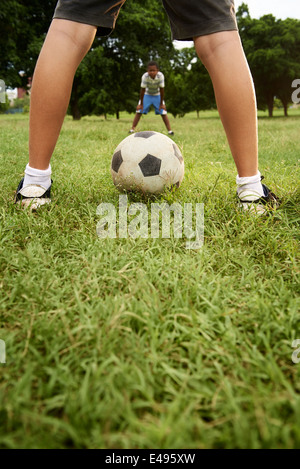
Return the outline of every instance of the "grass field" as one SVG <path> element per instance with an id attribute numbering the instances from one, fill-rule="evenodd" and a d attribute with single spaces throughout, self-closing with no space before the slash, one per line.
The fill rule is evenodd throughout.
<path id="1" fill-rule="evenodd" d="M 290 112 L 290 117 L 259 118 L 260 168 L 267 185 L 283 199 L 283 205 L 274 215 L 264 219 L 239 213 L 235 201 L 235 168 L 216 112 L 203 112 L 198 120 L 194 113 L 173 121 L 174 139 L 185 157 L 185 177 L 180 190 L 166 195 L 167 203 L 204 203 L 205 237 L 203 248 L 194 251 L 185 249 L 185 239 L 100 239 L 97 235 L 97 206 L 104 201 L 117 206 L 119 194 L 111 182 L 110 161 L 114 149 L 128 133 L 133 116 L 123 114 L 120 120 L 88 117 L 76 122 L 66 119 L 52 162 L 53 178 L 53 204 L 35 214 L 20 210 L 12 204 L 14 192 L 27 162 L 28 118 L 21 115 L 0 117 L 1 148 L 0 225 L 0 338 L 6 344 L 6 363 L 0 363 L 0 448 L 161 448 L 300 448 L 300 363 L 294 363 L 292 342 L 300 337 L 298 273 L 300 110 Z M 165 131 L 162 120 L 151 114 L 141 121 L 139 130 Z M 140 198 L 129 196 L 130 203 Z"/>

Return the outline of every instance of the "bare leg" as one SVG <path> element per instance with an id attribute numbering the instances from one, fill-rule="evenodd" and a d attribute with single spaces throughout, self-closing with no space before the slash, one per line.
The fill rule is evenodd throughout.
<path id="1" fill-rule="evenodd" d="M 29 142 L 29 165 L 33 168 L 44 170 L 48 168 L 60 131 L 67 109 L 70 97 L 74 75 L 79 64 L 88 51 L 92 44 L 97 29 L 93 26 L 60 19 L 54 19 L 50 27 L 36 66 L 33 81 L 31 96 Z"/>
<path id="2" fill-rule="evenodd" d="M 168 131 L 171 131 L 171 127 L 169 119 L 167 115 L 165 114 L 166 115 L 162 115 L 162 118 Z"/>
<path id="3" fill-rule="evenodd" d="M 136 130 L 135 129 L 139 122 L 141 118 L 142 114 L 137 112 L 135 115 L 134 120 L 132 126 L 132 130 Z"/>
<path id="4" fill-rule="evenodd" d="M 216 100 L 219 112 L 227 137 L 232 154 L 240 177 L 255 176 L 258 171 L 258 148 L 256 102 L 252 79 L 238 33 L 234 31 L 227 31 L 194 38 L 195 47 L 199 57 L 207 69 L 213 82 Z"/>

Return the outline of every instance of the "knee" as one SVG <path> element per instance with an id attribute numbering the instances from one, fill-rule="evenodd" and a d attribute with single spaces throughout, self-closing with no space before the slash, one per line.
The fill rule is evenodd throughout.
<path id="1" fill-rule="evenodd" d="M 194 40 L 195 48 L 198 56 L 204 65 L 213 57 L 219 53 L 225 47 L 231 47 L 238 44 L 240 48 L 240 40 L 237 31 L 224 31 L 215 33 L 208 35 L 195 37 Z"/>
<path id="2" fill-rule="evenodd" d="M 96 27 L 89 25 L 72 21 L 60 19 L 53 19 L 49 32 L 55 34 L 57 38 L 61 36 L 61 42 L 69 42 L 71 47 L 73 47 L 79 51 L 79 53 L 84 55 L 90 48 L 94 39 L 96 31 Z"/>

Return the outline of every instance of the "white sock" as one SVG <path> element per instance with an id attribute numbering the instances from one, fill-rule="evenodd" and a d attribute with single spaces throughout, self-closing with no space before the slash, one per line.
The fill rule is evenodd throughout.
<path id="1" fill-rule="evenodd" d="M 237 188 L 237 194 L 241 200 L 252 201 L 259 199 L 264 193 L 263 188 L 261 182 L 261 175 L 259 171 L 256 175 L 249 177 L 239 177 L 238 174 L 236 178 Z"/>
<path id="2" fill-rule="evenodd" d="M 24 187 L 28 185 L 37 185 L 41 186 L 47 190 L 50 187 L 51 183 L 51 164 L 46 170 L 42 170 L 30 167 L 28 163 L 25 169 L 25 174 L 23 186 Z"/>

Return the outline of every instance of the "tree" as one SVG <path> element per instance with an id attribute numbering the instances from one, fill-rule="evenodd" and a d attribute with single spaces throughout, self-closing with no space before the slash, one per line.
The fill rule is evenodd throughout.
<path id="1" fill-rule="evenodd" d="M 216 108 L 215 97 L 212 82 L 208 73 L 206 69 L 199 59 L 191 65 L 191 69 L 189 73 L 188 80 L 188 86 L 190 90 L 191 97 L 192 109 L 197 111 L 197 115 L 199 118 L 199 111 L 209 109 Z"/>
<path id="2" fill-rule="evenodd" d="M 168 110 L 176 119 L 177 115 L 182 118 L 187 112 L 193 111 L 191 96 L 191 90 L 187 84 L 190 66 L 195 57 L 195 51 L 191 48 L 185 48 L 175 52 L 167 78 L 168 78 L 166 92 Z"/>
<path id="3" fill-rule="evenodd" d="M 1 52 L 0 57 L 0 76 L 5 82 L 7 86 L 21 86 L 26 87 L 28 80 L 32 75 L 38 55 L 46 33 L 50 24 L 54 9 L 56 4 L 56 0 L 45 0 L 41 2 L 38 0 L 32 0 L 29 2 L 26 0 L 1 0 L 0 17 L 1 26 L 0 47 Z M 24 72 L 21 77 L 20 71 Z"/>
<path id="4" fill-rule="evenodd" d="M 172 113 L 175 118 L 178 114 L 182 118 L 187 112 L 196 111 L 199 118 L 199 110 L 211 109 L 216 106 L 212 82 L 206 69 L 198 58 L 194 48 L 184 48 L 176 52 L 172 65 L 171 71 L 168 77 L 167 97 L 168 111 Z"/>
<path id="5" fill-rule="evenodd" d="M 119 119 L 119 114 L 121 110 L 130 110 L 135 108 L 137 96 L 138 83 L 135 88 L 129 89 L 127 80 L 135 74 L 134 64 L 126 59 L 118 61 L 105 55 L 105 50 L 102 46 L 98 46 L 90 52 L 80 66 L 74 80 L 72 95 L 70 104 L 73 118 L 80 118 L 81 115 L 92 114 L 100 115 L 115 114 Z"/>
<path id="6" fill-rule="evenodd" d="M 10 107 L 10 103 L 7 94 L 5 97 L 5 102 L 0 102 L 0 114 L 2 114 L 6 112 L 9 108 Z"/>
<path id="7" fill-rule="evenodd" d="M 280 72 L 276 78 L 276 96 L 282 101 L 285 116 L 287 116 L 288 103 L 291 103 L 291 95 L 292 93 L 291 86 L 294 79 L 300 77 L 300 21 L 288 18 L 281 23 L 281 42 L 284 52 L 281 56 Z"/>
<path id="8" fill-rule="evenodd" d="M 278 20 L 272 15 L 266 15 L 257 20 L 250 17 L 248 8 L 246 4 L 242 4 L 238 10 L 237 15 L 240 33 L 244 48 L 254 80 L 256 90 L 258 106 L 260 109 L 268 108 L 269 116 L 273 114 L 274 97 L 276 96 L 282 101 L 284 110 L 286 116 L 288 104 L 291 100 L 291 84 L 294 78 L 300 75 L 300 21 L 291 19 L 282 20 Z"/>

